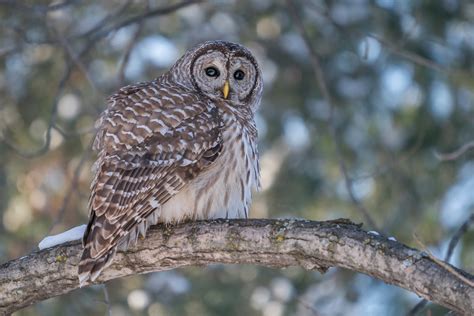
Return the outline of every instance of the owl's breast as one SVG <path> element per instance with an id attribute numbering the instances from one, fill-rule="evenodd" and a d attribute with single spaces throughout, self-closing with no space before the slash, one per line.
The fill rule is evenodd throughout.
<path id="1" fill-rule="evenodd" d="M 162 207 L 161 218 L 164 222 L 170 222 L 179 221 L 187 218 L 194 219 L 229 218 L 248 218 L 249 209 L 253 190 L 257 189 L 259 185 L 259 175 L 258 158 L 255 140 L 253 136 L 246 128 L 237 121 L 233 121 L 229 124 L 225 124 L 223 131 L 223 147 L 220 155 L 210 167 L 194 179 Z"/>

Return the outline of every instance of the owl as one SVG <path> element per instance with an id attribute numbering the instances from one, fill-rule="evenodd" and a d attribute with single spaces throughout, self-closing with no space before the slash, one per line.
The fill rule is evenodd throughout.
<path id="1" fill-rule="evenodd" d="M 222 218 L 247 218 L 252 194 L 260 185 L 259 167 L 257 147 L 257 132 L 254 116 L 260 102 L 263 86 L 261 72 L 255 58 L 248 49 L 238 44 L 222 41 L 210 41 L 197 46 L 186 53 L 172 66 L 170 70 L 154 80 L 124 87 L 107 99 L 107 108 L 96 123 L 97 133 L 93 147 L 99 154 L 93 169 L 95 173 L 89 201 L 89 222 L 83 238 L 84 247 L 78 270 L 79 281 L 81 286 L 93 281 L 112 261 L 117 250 L 125 250 L 136 242 L 139 235 L 144 237 L 149 226 L 158 223 L 176 223 L 187 220 Z"/>

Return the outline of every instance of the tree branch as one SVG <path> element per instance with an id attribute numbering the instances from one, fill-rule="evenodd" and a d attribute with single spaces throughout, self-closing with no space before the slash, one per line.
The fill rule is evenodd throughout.
<path id="1" fill-rule="evenodd" d="M 363 273 L 413 292 L 422 297 L 463 314 L 472 314 L 474 310 L 474 289 L 459 278 L 459 274 L 468 280 L 474 280 L 474 276 L 455 268 L 456 274 L 448 271 L 424 253 L 378 235 L 368 233 L 348 220 L 338 220 L 323 222 L 300 220 L 279 220 L 255 219 L 251 220 L 232 220 L 202 221 L 169 226 L 160 225 L 150 229 L 147 238 L 125 253 L 118 253 L 113 264 L 102 273 L 97 282 L 101 283 L 124 276 L 172 269 L 185 266 L 219 263 L 230 264 L 254 264 L 279 268 L 291 266 L 300 266 L 306 269 L 324 272 L 330 267 L 340 267 Z M 82 248 L 79 240 L 29 254 L 24 257 L 10 261 L 0 266 L 0 314 L 12 312 L 45 299 L 63 294 L 78 288 L 77 266 Z"/>

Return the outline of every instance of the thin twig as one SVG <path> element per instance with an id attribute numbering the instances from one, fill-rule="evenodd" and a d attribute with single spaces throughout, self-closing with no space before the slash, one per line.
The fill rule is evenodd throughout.
<path id="1" fill-rule="evenodd" d="M 468 151 L 474 148 L 474 141 L 470 141 L 454 151 L 449 153 L 442 153 L 436 152 L 434 153 L 437 159 L 441 161 L 450 161 L 455 160 L 457 159 Z"/>
<path id="2" fill-rule="evenodd" d="M 81 2 L 81 0 L 68 0 L 61 2 L 57 3 L 53 3 L 49 5 L 30 5 L 19 1 L 13 0 L 0 0 L 0 5 L 7 6 L 11 8 L 22 10 L 27 10 L 31 11 L 35 13 L 45 14 L 45 13 L 62 9 L 65 7 Z"/>
<path id="3" fill-rule="evenodd" d="M 321 314 L 311 305 L 300 298 L 297 298 L 297 300 L 298 304 L 299 304 L 310 311 L 314 316 L 320 316 Z"/>
<path id="4" fill-rule="evenodd" d="M 84 38 L 95 43 L 110 34 L 122 28 L 147 19 L 172 13 L 180 9 L 191 5 L 206 2 L 203 0 L 189 0 L 183 1 L 163 7 L 158 8 L 149 11 L 144 14 L 140 14 L 132 17 L 120 22 L 118 22 L 108 27 L 107 25 L 117 17 L 122 15 L 128 8 L 132 1 L 128 0 L 125 4 L 116 11 L 108 15 L 89 30 L 78 34 L 74 34 L 66 37 L 68 40 Z M 50 38 L 38 40 L 39 39 L 32 39 L 27 36 L 27 33 L 24 29 L 16 27 L 11 27 L 26 43 L 33 44 L 57 44 L 59 40 L 56 38 Z"/>
<path id="5" fill-rule="evenodd" d="M 380 43 L 386 47 L 393 53 L 411 61 L 416 64 L 429 68 L 433 70 L 447 74 L 448 70 L 444 67 L 431 60 L 430 60 L 412 52 L 407 51 L 401 48 L 387 40 L 378 35 L 374 34 L 368 34 L 368 36 L 376 40 Z"/>
<path id="6" fill-rule="evenodd" d="M 104 283 L 102 289 L 103 287 L 104 298 L 104 302 L 106 305 L 107 310 L 107 314 L 108 316 L 112 316 L 111 307 L 110 301 L 108 288 L 106 283 Z"/>
<path id="7" fill-rule="evenodd" d="M 57 114 L 57 110 L 59 99 L 63 92 L 65 88 L 66 84 L 70 77 L 72 70 L 73 66 L 70 62 L 66 62 L 66 69 L 58 85 L 57 90 L 55 94 L 50 112 L 50 116 L 44 144 L 38 149 L 34 151 L 30 152 L 24 151 L 18 148 L 5 138 L 1 140 L 8 148 L 14 152 L 19 156 L 26 159 L 30 159 L 38 157 L 46 153 L 49 149 L 51 142 L 51 136 L 53 125 L 55 122 Z"/>
<path id="8" fill-rule="evenodd" d="M 458 243 L 463 234 L 467 232 L 469 228 L 474 222 L 474 213 L 472 213 L 468 219 L 462 224 L 450 240 L 444 261 L 449 262 L 452 255 L 454 249 Z M 427 299 L 421 299 L 407 314 L 407 316 L 412 316 L 416 315 L 423 310 L 428 303 Z M 416 235 L 414 235 L 416 241 L 424 247 L 430 258 L 436 262 L 441 265 L 440 263 L 441 261 L 432 256 L 430 252 L 426 250 L 426 248 Z M 474 283 L 470 279 L 468 283 Z M 448 265 L 451 269 L 453 268 Z"/>
<path id="9" fill-rule="evenodd" d="M 454 249 L 458 243 L 461 237 L 469 230 L 470 226 L 474 224 L 474 213 L 472 213 L 469 217 L 458 229 L 451 239 L 449 243 L 447 253 L 446 251 L 445 261 L 449 262 L 450 259 L 452 255 Z"/>
<path id="10" fill-rule="evenodd" d="M 58 38 L 60 43 L 64 50 L 72 61 L 83 74 L 89 83 L 94 92 L 98 92 L 98 87 L 80 57 L 76 54 L 66 38 L 57 30 L 56 30 L 54 26 L 49 27 L 53 32 L 54 33 L 56 38 Z"/>
<path id="11" fill-rule="evenodd" d="M 143 20 L 138 23 L 137 28 L 135 32 L 131 38 L 125 49 L 124 55 L 118 71 L 119 82 L 121 85 L 125 84 L 125 71 L 129 61 L 131 54 L 131 53 L 137 42 L 143 30 L 144 25 L 144 21 Z M 146 6 L 147 13 L 150 9 L 150 5 L 148 0 Z"/>
<path id="12" fill-rule="evenodd" d="M 35 151 L 31 152 L 26 152 L 16 147 L 16 146 L 9 142 L 9 140 L 5 138 L 0 140 L 11 150 L 21 157 L 26 159 L 30 159 L 38 157 L 46 153 L 49 149 L 51 141 L 51 133 L 53 128 L 56 124 L 57 111 L 59 99 L 63 92 L 75 66 L 78 64 L 72 62 L 71 59 L 66 59 L 65 64 L 66 69 L 58 85 L 57 91 L 53 100 L 53 104 L 51 109 L 50 116 L 46 133 L 45 141 L 42 147 Z M 78 60 L 79 60 L 91 50 L 94 46 L 96 44 L 94 40 L 91 39 L 80 52 L 76 55 Z"/>
<path id="13" fill-rule="evenodd" d="M 108 28 L 104 27 L 96 32 L 94 31 L 92 38 L 95 40 L 98 40 L 109 35 L 109 34 L 122 28 L 138 22 L 140 22 L 146 19 L 151 18 L 158 16 L 165 15 L 172 13 L 182 8 L 195 4 L 203 2 L 203 0 L 186 0 L 178 3 L 148 11 L 143 14 L 137 15 L 123 21 L 115 24 Z M 75 37 L 81 37 L 90 35 L 91 31 L 81 34 Z"/>
<path id="14" fill-rule="evenodd" d="M 48 232 L 48 235 L 52 231 L 57 224 L 61 222 L 68 207 L 71 199 L 74 194 L 78 192 L 77 188 L 79 183 L 80 174 L 85 163 L 88 159 L 92 151 L 92 145 L 94 140 L 93 137 L 91 141 L 88 145 L 86 150 L 84 151 L 80 160 L 74 171 L 70 186 L 64 196 L 61 206 L 55 213 L 55 219 Z"/>
<path id="15" fill-rule="evenodd" d="M 454 269 L 453 267 L 444 261 L 441 260 L 435 257 L 432 253 L 421 241 L 417 236 L 418 235 L 414 234 L 414 238 L 415 240 L 419 245 L 421 249 L 422 250 L 426 253 L 428 257 L 446 270 L 471 287 L 474 287 L 474 281 L 471 280 L 465 277 Z"/>
<path id="16" fill-rule="evenodd" d="M 118 73 L 119 83 L 120 85 L 124 85 L 126 80 L 125 79 L 125 71 L 130 59 L 131 53 L 138 40 L 139 36 L 143 29 L 143 23 L 140 23 L 137 27 L 137 28 L 131 39 L 127 45 L 121 62 L 119 66 Z"/>
<path id="17" fill-rule="evenodd" d="M 349 175 L 355 181 L 365 180 L 366 179 L 379 177 L 392 170 L 403 163 L 408 160 L 417 153 L 423 143 L 424 138 L 426 133 L 425 129 L 420 128 L 421 132 L 417 136 L 415 144 L 404 153 L 402 153 L 398 159 L 387 162 L 381 166 L 377 166 L 370 172 L 362 173 L 358 175 Z"/>
<path id="18" fill-rule="evenodd" d="M 9 46 L 1 48 L 0 49 L 0 58 L 4 58 L 10 54 L 11 54 L 17 51 L 18 49 L 18 47 L 16 46 Z"/>
<path id="19" fill-rule="evenodd" d="M 53 129 L 54 129 L 60 133 L 64 138 L 75 136 L 79 136 L 87 134 L 93 133 L 95 132 L 95 128 L 93 127 L 94 126 L 81 128 L 73 131 L 69 131 L 65 130 L 61 127 L 55 123 L 53 125 Z"/>
<path id="20" fill-rule="evenodd" d="M 110 22 L 117 17 L 118 17 L 125 13 L 129 8 L 132 3 L 132 1 L 131 0 L 127 0 L 126 2 L 121 5 L 118 9 L 108 13 L 108 14 L 93 26 L 91 28 L 84 32 L 78 34 L 72 35 L 69 36 L 68 39 L 84 38 L 88 38 L 95 33 L 99 32 L 102 29 Z"/>

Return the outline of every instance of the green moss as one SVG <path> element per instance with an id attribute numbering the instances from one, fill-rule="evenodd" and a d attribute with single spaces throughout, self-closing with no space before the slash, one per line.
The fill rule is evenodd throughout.
<path id="1" fill-rule="evenodd" d="M 242 238 L 237 230 L 230 229 L 228 233 L 226 235 L 226 248 L 234 250 L 238 250 L 239 248 L 239 244 L 242 240 Z"/>
<path id="2" fill-rule="evenodd" d="M 164 225 L 163 228 L 163 237 L 165 242 L 167 242 L 172 235 L 173 235 L 174 231 L 174 226 L 172 225 Z"/>
<path id="3" fill-rule="evenodd" d="M 282 234 L 278 234 L 277 236 L 276 234 L 275 241 L 278 242 L 282 242 L 286 239 L 284 235 Z"/>
<path id="4" fill-rule="evenodd" d="M 65 255 L 57 255 L 55 258 L 55 262 L 63 263 L 66 262 L 67 258 L 67 256 Z"/>

